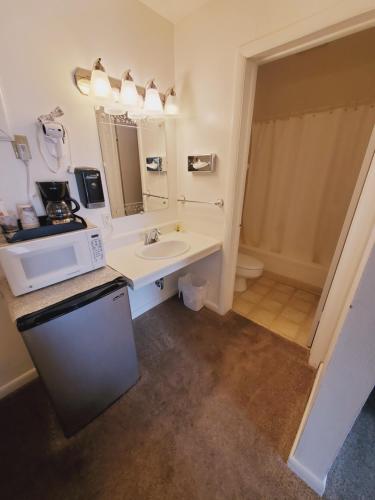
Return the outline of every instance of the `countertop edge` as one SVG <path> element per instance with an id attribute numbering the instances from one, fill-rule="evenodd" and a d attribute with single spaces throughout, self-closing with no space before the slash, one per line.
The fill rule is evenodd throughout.
<path id="1" fill-rule="evenodd" d="M 183 268 L 199 260 L 215 253 L 222 249 L 222 243 L 216 243 L 208 247 L 203 249 L 186 258 L 173 263 L 170 263 L 163 267 L 145 276 L 138 278 L 132 279 L 123 272 L 124 276 L 128 279 L 131 284 L 131 286 L 134 290 L 138 290 L 144 286 L 149 284 L 162 277 L 166 276 Z"/>

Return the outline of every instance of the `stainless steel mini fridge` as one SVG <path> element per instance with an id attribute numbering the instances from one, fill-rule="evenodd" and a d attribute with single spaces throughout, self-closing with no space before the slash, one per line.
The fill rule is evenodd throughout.
<path id="1" fill-rule="evenodd" d="M 126 281 L 123 277 L 115 280 L 18 319 L 17 324 L 38 372 L 50 396 L 65 435 L 70 436 L 88 423 L 136 383 L 139 374 Z"/>

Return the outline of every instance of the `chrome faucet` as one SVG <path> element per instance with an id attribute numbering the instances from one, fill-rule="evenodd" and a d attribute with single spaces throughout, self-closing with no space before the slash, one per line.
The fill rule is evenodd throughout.
<path id="1" fill-rule="evenodd" d="M 159 237 L 161 234 L 160 230 L 158 228 L 154 228 L 149 231 L 145 233 L 145 235 L 144 244 L 147 245 L 155 243 L 159 241 Z"/>

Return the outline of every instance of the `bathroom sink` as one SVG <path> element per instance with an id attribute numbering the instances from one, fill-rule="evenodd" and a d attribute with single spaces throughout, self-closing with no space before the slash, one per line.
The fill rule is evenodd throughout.
<path id="1" fill-rule="evenodd" d="M 165 259 L 175 257 L 180 255 L 186 252 L 190 247 L 190 246 L 187 242 L 178 240 L 170 240 L 166 241 L 162 241 L 143 246 L 137 250 L 136 254 L 140 257 L 153 260 L 160 259 Z"/>

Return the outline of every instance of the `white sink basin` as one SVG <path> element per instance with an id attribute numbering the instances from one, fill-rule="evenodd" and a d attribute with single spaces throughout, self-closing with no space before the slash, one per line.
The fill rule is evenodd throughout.
<path id="1" fill-rule="evenodd" d="M 136 253 L 139 257 L 152 260 L 172 258 L 183 254 L 191 247 L 187 242 L 179 240 L 169 240 L 167 241 L 161 241 L 144 246 L 137 250 Z"/>

